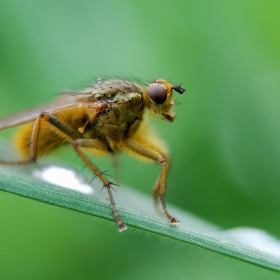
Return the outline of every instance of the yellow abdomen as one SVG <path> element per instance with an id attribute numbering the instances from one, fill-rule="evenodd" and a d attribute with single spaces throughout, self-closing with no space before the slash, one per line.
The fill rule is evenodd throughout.
<path id="1" fill-rule="evenodd" d="M 41 120 L 40 128 L 37 139 L 35 139 L 32 136 L 34 122 L 29 123 L 24 125 L 18 132 L 15 136 L 14 142 L 16 147 L 18 151 L 24 158 L 28 158 L 30 155 L 30 148 L 32 142 L 37 148 L 37 155 L 38 157 L 49 152 L 50 152 L 64 144 L 69 142 L 70 138 L 61 132 L 56 128 L 52 125 L 44 120 Z"/>

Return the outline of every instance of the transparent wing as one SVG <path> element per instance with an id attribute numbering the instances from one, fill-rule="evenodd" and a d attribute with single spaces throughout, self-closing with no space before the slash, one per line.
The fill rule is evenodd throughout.
<path id="1" fill-rule="evenodd" d="M 93 101 L 90 95 L 86 93 L 79 94 L 81 95 L 75 94 L 65 94 L 59 95 L 57 99 L 54 102 L 37 107 L 33 109 L 21 112 L 0 120 L 0 130 L 6 129 L 26 123 L 27 123 L 35 119 L 40 113 L 45 112 L 53 112 L 64 109 L 66 110 L 74 106 L 80 106 L 79 102 L 83 103 L 86 102 L 93 102 Z"/>

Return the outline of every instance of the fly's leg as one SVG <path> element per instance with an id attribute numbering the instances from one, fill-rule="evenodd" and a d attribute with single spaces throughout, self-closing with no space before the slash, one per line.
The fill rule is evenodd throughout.
<path id="1" fill-rule="evenodd" d="M 113 197 L 111 189 L 111 182 L 107 180 L 105 176 L 103 174 L 89 159 L 81 150 L 80 148 L 87 148 L 91 149 L 93 148 L 102 150 L 107 149 L 103 146 L 105 146 L 102 142 L 95 139 L 77 139 L 72 142 L 72 145 L 74 149 L 79 156 L 94 173 L 96 175 L 97 175 L 102 182 L 108 193 L 113 214 L 117 224 L 119 232 L 121 232 L 127 229 L 126 225 L 123 223 L 117 211 L 115 203 Z"/>
<path id="2" fill-rule="evenodd" d="M 81 136 L 79 133 L 72 129 L 66 124 L 53 115 L 45 112 L 43 112 L 36 118 L 33 124 L 32 131 L 30 139 L 30 155 L 28 159 L 24 160 L 11 162 L 3 161 L 0 160 L 0 164 L 9 165 L 19 165 L 26 164 L 34 162 L 37 158 L 37 149 L 38 137 L 42 120 L 44 120 L 48 122 L 67 135 L 71 138 L 80 138 Z"/>
<path id="3" fill-rule="evenodd" d="M 119 154 L 115 152 L 116 153 L 112 153 L 111 158 L 112 159 L 112 163 L 114 170 L 114 176 L 116 179 L 117 183 L 121 183 L 122 182 L 121 177 L 119 170 L 120 164 Z"/>
<path id="4" fill-rule="evenodd" d="M 68 136 L 72 139 L 77 139 L 82 137 L 80 133 L 76 130 L 73 129 L 68 125 L 55 116 L 51 114 L 46 112 L 42 112 L 39 117 L 40 117 L 51 124 L 62 132 Z"/>
<path id="5" fill-rule="evenodd" d="M 169 166 L 169 160 L 167 156 L 165 156 L 160 152 L 155 150 L 155 148 L 151 148 L 140 143 L 132 139 L 127 139 L 125 143 L 127 148 L 131 149 L 132 151 L 137 153 L 147 158 L 155 161 L 161 164 L 162 168 L 161 173 L 157 181 L 153 190 L 153 197 L 155 202 L 157 201 L 157 197 L 159 197 L 162 207 L 164 213 L 167 218 L 171 224 L 176 225 L 174 224 L 179 224 L 179 220 L 178 220 L 172 216 L 171 216 L 167 210 L 165 199 L 166 182 Z"/>
<path id="6" fill-rule="evenodd" d="M 158 210 L 159 212 L 158 205 L 159 192 L 160 188 L 160 176 L 156 181 L 156 182 L 153 188 L 152 194 L 153 198 L 154 206 L 157 212 Z"/>
<path id="7" fill-rule="evenodd" d="M 34 162 L 37 158 L 37 145 L 38 135 L 42 118 L 43 117 L 39 116 L 35 119 L 32 129 L 32 130 L 30 142 L 30 153 L 29 158 L 25 160 L 9 162 L 0 160 L 0 164 L 9 165 L 19 165 L 26 164 Z"/>
<path id="8" fill-rule="evenodd" d="M 156 181 L 155 185 L 154 185 L 152 193 L 153 197 L 154 207 L 155 205 L 156 210 L 158 210 L 158 200 L 159 196 L 160 184 L 161 181 L 160 176 L 159 176 Z M 171 164 L 170 159 L 167 155 L 162 156 L 164 157 L 167 165 L 167 174 L 168 172 Z"/>

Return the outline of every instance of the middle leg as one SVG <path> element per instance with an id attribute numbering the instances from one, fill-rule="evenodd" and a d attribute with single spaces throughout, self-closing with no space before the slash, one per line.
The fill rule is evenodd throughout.
<path id="1" fill-rule="evenodd" d="M 72 142 L 72 146 L 78 155 L 102 182 L 108 193 L 111 207 L 113 212 L 114 217 L 117 223 L 119 232 L 121 232 L 127 229 L 126 225 L 124 224 L 119 215 L 117 211 L 115 202 L 114 201 L 111 189 L 111 184 L 112 184 L 103 174 L 89 159 L 81 150 L 81 148 L 95 149 L 98 150 L 105 152 L 107 149 L 106 145 L 102 142 L 96 139 L 77 139 Z"/>

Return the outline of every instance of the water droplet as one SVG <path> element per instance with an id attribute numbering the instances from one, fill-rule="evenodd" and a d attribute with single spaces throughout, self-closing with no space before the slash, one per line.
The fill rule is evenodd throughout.
<path id="1" fill-rule="evenodd" d="M 97 83 L 100 84 L 102 83 L 102 78 L 97 78 Z"/>

